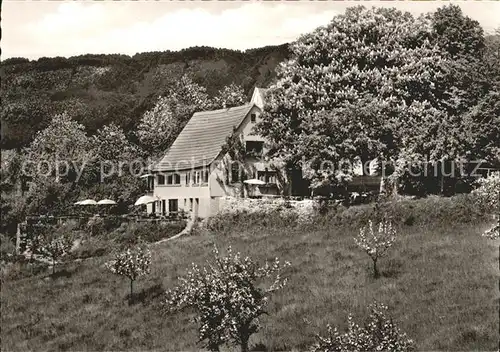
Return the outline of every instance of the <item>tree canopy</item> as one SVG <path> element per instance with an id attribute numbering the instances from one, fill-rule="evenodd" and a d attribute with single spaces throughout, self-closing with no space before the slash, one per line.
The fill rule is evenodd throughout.
<path id="1" fill-rule="evenodd" d="M 480 135 L 495 136 L 491 113 L 487 114 L 490 121 L 487 130 L 469 127 L 468 122 L 476 121 L 475 127 L 483 123 L 474 108 L 484 111 L 483 106 L 491 110 L 491 88 L 481 70 L 484 44 L 484 35 L 479 23 L 463 15 L 459 7 L 452 5 L 443 7 L 436 12 L 415 18 L 410 14 L 391 8 L 366 8 L 362 6 L 348 8 L 344 14 L 335 16 L 329 24 L 301 37 L 290 46 L 291 58 L 277 67 L 277 81 L 268 91 L 265 112 L 257 130 L 270 142 L 270 156 L 283 160 L 290 167 L 301 167 L 314 188 L 329 184 L 337 185 L 348 179 L 353 169 L 341 166 L 360 158 L 363 163 L 375 158 L 408 161 L 397 165 L 406 165 L 414 162 L 462 159 L 470 160 L 483 154 L 484 142 Z"/>

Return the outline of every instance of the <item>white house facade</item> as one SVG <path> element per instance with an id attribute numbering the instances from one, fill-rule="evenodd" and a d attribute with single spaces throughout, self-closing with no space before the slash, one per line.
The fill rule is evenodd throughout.
<path id="1" fill-rule="evenodd" d="M 152 171 L 154 183 L 153 195 L 158 201 L 148 206 L 148 211 L 164 215 L 168 215 L 183 210 L 197 217 L 205 218 L 218 212 L 225 197 L 276 195 L 278 191 L 276 174 L 261 157 L 264 151 L 264 139 L 253 133 L 253 128 L 259 120 L 263 104 L 263 94 L 256 88 L 254 92 L 253 100 L 248 104 L 236 107 L 195 113 L 186 125 L 160 162 L 155 165 Z M 228 152 L 222 148 L 227 144 L 227 138 L 233 135 L 239 138 L 246 152 L 244 160 L 233 160 Z M 263 185 L 250 185 L 242 181 L 250 179 L 258 179 L 263 181 Z"/>

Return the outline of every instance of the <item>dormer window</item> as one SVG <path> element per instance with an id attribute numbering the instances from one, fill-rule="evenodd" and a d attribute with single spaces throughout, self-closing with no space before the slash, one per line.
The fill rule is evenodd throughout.
<path id="1" fill-rule="evenodd" d="M 256 115 L 257 114 L 253 113 L 249 116 L 251 117 L 251 122 L 254 123 L 256 122 Z"/>

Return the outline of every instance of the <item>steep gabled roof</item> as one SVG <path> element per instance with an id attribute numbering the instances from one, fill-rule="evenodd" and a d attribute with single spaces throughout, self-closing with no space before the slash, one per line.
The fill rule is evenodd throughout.
<path id="1" fill-rule="evenodd" d="M 255 103 L 257 105 L 262 108 L 264 104 L 265 100 L 265 96 L 268 90 L 268 88 L 265 88 L 255 87 L 252 96 L 251 101 Z"/>
<path id="2" fill-rule="evenodd" d="M 214 161 L 221 151 L 221 147 L 226 143 L 226 138 L 232 134 L 234 128 L 239 127 L 254 105 L 254 103 L 226 109 L 198 112 L 194 114 L 159 163 L 154 166 L 153 171 L 170 171 L 195 168 L 208 165 Z"/>

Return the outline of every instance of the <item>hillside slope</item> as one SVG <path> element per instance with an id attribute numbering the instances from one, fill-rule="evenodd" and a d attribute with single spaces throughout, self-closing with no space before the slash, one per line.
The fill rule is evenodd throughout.
<path id="1" fill-rule="evenodd" d="M 3 279 L 1 292 L 2 314 L 1 342 L 3 350 L 31 350 L 46 351 L 69 350 L 198 350 L 196 326 L 189 311 L 170 315 L 162 314 L 163 291 L 174 288 L 193 262 L 205 266 L 214 243 L 223 251 L 229 246 L 261 263 L 276 258 L 290 261 L 292 266 L 285 274 L 289 281 L 287 286 L 273 297 L 266 316 L 262 320 L 263 329 L 251 338 L 251 345 L 267 351 L 307 350 L 314 341 L 315 332 L 325 333 L 327 323 L 345 329 L 348 314 L 352 313 L 357 321 L 367 315 L 366 306 L 376 300 L 387 305 L 396 322 L 416 343 L 417 350 L 494 350 L 498 345 L 498 243 L 483 239 L 480 234 L 491 225 L 491 220 L 478 219 L 479 213 L 468 205 L 465 198 L 434 198 L 394 204 L 394 214 L 400 214 L 397 243 L 380 263 L 381 277 L 374 280 L 370 260 L 355 244 L 353 238 L 358 233 L 358 225 L 372 213 L 369 205 L 353 207 L 341 213 L 333 213 L 304 227 L 297 227 L 263 214 L 226 220 L 219 231 L 205 231 L 152 247 L 153 257 L 151 274 L 141 278 L 136 282 L 137 302 L 131 306 L 127 305 L 128 282 L 124 278 L 113 275 L 103 265 L 108 256 L 60 265 L 54 277 L 47 270 L 34 275 L 27 269 L 19 268 Z"/>
<path id="2" fill-rule="evenodd" d="M 26 146 L 37 131 L 45 127 L 52 116 L 65 110 L 70 112 L 77 120 L 84 124 L 90 133 L 102 126 L 112 122 L 128 130 L 133 129 L 143 112 L 152 107 L 154 99 L 165 92 L 171 84 L 185 74 L 206 88 L 209 94 L 213 95 L 224 86 L 233 83 L 241 85 L 249 95 L 254 86 L 267 86 L 275 76 L 274 71 L 278 63 L 289 57 L 288 44 L 278 46 L 272 46 L 248 50 L 244 52 L 206 47 L 196 47 L 174 52 L 169 51 L 143 53 L 137 54 L 132 57 L 124 55 L 86 55 L 67 58 L 41 58 L 35 61 L 19 58 L 14 58 L 3 61 L 1 65 L 2 131 L 1 147 L 7 149 Z"/>

